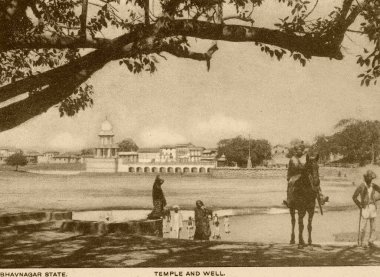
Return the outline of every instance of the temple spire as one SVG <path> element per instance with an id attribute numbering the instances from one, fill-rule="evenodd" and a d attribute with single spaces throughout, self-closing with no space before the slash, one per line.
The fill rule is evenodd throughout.
<path id="1" fill-rule="evenodd" d="M 249 153 L 247 163 L 247 168 L 252 168 L 251 153 L 251 143 L 250 134 L 249 136 Z"/>

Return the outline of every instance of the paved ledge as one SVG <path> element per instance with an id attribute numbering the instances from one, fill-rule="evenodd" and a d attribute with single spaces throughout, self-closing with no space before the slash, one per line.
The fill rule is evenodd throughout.
<path id="1" fill-rule="evenodd" d="M 55 230 L 43 229 L 38 231 L 0 239 L 0 268 L 16 268 L 37 267 L 44 268 L 48 267 L 59 268 L 73 267 L 77 268 L 94 267 L 214 267 L 221 266 L 225 267 L 236 266 L 335 266 L 358 265 L 378 265 L 380 261 L 380 248 L 363 249 L 352 246 L 343 246 L 331 245 L 307 247 L 299 250 L 296 245 L 278 244 L 242 243 L 222 242 L 201 242 L 132 235 L 110 234 L 102 236 L 96 235 L 81 235 L 69 232 L 59 232 Z"/>
<path id="2" fill-rule="evenodd" d="M 67 220 L 71 220 L 72 218 L 72 212 L 66 211 L 61 212 L 57 211 L 53 212 L 48 211 L 50 212 L 30 212 L 20 213 L 4 214 L 0 214 L 0 227 L 14 225 L 22 224 L 23 223 L 27 224 L 28 223 L 45 222 L 50 221 Z"/>
<path id="3" fill-rule="evenodd" d="M 83 235 L 88 234 L 105 235 L 110 233 L 114 233 L 127 235 L 136 234 L 140 235 L 161 236 L 162 238 L 162 220 L 161 219 L 157 220 L 138 220 L 122 222 L 113 222 L 109 223 L 105 222 L 81 221 L 77 220 L 67 221 L 63 222 L 60 228 L 60 231 L 69 232 L 73 232 L 83 234 Z"/>

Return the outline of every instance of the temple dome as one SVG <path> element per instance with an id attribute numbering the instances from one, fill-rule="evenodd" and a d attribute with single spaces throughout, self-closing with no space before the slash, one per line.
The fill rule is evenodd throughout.
<path id="1" fill-rule="evenodd" d="M 113 127 L 111 123 L 107 120 L 105 120 L 101 125 L 101 131 L 112 131 Z"/>
<path id="2" fill-rule="evenodd" d="M 106 119 L 101 125 L 101 131 L 99 132 L 99 136 L 111 136 L 115 135 L 113 133 L 113 127 L 111 123 Z"/>

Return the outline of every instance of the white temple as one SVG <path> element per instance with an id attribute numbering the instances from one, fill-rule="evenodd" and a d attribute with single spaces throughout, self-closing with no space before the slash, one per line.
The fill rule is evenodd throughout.
<path id="1" fill-rule="evenodd" d="M 118 147 L 114 142 L 114 138 L 113 127 L 111 123 L 106 119 L 101 125 L 101 130 L 99 133 L 99 144 L 97 148 L 96 146 L 96 158 L 116 158 L 117 156 L 118 151 Z"/>

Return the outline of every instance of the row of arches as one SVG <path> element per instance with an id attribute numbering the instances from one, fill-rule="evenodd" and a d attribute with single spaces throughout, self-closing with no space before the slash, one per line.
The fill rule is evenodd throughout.
<path id="1" fill-rule="evenodd" d="M 210 168 L 200 167 L 201 168 L 193 167 L 143 167 L 129 167 L 128 170 L 129 173 L 178 173 L 176 174 L 185 173 L 210 173 Z"/>

